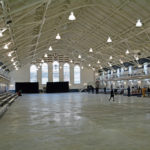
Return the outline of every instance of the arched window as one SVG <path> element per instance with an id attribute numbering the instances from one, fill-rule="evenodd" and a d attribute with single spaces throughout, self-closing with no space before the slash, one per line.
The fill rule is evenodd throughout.
<path id="1" fill-rule="evenodd" d="M 78 65 L 77 64 L 74 68 L 74 84 L 80 84 L 80 66 Z"/>
<path id="2" fill-rule="evenodd" d="M 30 70 L 30 82 L 37 82 L 37 69 L 36 65 L 31 65 Z"/>
<path id="3" fill-rule="evenodd" d="M 59 82 L 59 62 L 55 61 L 53 63 L 53 82 Z"/>
<path id="4" fill-rule="evenodd" d="M 64 81 L 70 81 L 70 65 L 67 63 L 65 63 L 63 67 Z"/>
<path id="5" fill-rule="evenodd" d="M 43 63 L 42 66 L 42 84 L 46 84 L 48 81 L 48 64 L 47 63 Z"/>

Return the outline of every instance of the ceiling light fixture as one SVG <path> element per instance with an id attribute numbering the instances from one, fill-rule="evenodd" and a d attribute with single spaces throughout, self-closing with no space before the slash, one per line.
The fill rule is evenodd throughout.
<path id="1" fill-rule="evenodd" d="M 90 67 L 91 67 L 91 64 L 87 65 Z"/>
<path id="2" fill-rule="evenodd" d="M 143 66 L 140 64 L 138 64 L 138 68 L 141 68 Z"/>
<path id="3" fill-rule="evenodd" d="M 44 63 L 44 60 L 42 58 L 41 62 Z"/>
<path id="4" fill-rule="evenodd" d="M 72 21 L 75 20 L 76 20 L 76 18 L 74 14 L 74 12 L 71 12 L 68 18 L 68 19 Z"/>
<path id="5" fill-rule="evenodd" d="M 12 43 L 10 42 L 6 44 L 5 44 L 3 48 L 6 49 L 10 48 L 8 46 Z"/>
<path id="6" fill-rule="evenodd" d="M 52 51 L 53 50 L 51 46 L 49 47 L 49 51 Z"/>
<path id="7" fill-rule="evenodd" d="M 74 61 L 70 60 L 70 64 L 71 63 Z"/>
<path id="8" fill-rule="evenodd" d="M 112 57 L 111 55 L 109 59 L 110 59 L 111 61 Z"/>
<path id="9" fill-rule="evenodd" d="M 142 23 L 140 19 L 138 19 L 136 23 L 136 27 L 142 27 Z"/>
<path id="10" fill-rule="evenodd" d="M 100 61 L 98 59 L 97 63 L 100 64 Z"/>
<path id="11" fill-rule="evenodd" d="M 13 59 L 12 57 L 11 62 L 14 62 L 14 58 Z"/>
<path id="12" fill-rule="evenodd" d="M 13 52 L 15 51 L 12 51 L 8 53 L 8 57 L 11 57 Z"/>
<path id="13" fill-rule="evenodd" d="M 100 65 L 100 69 L 103 69 L 102 65 L 101 67 Z"/>
<path id="14" fill-rule="evenodd" d="M 0 33 L 0 37 L 3 37 L 3 34 L 1 30 Z"/>
<path id="15" fill-rule="evenodd" d="M 0 37 L 3 37 L 3 31 L 4 33 L 7 29 L 8 28 L 4 28 L 0 30 Z"/>
<path id="16" fill-rule="evenodd" d="M 127 48 L 126 53 L 127 54 L 129 54 L 129 50 Z"/>
<path id="17" fill-rule="evenodd" d="M 91 48 L 90 47 L 89 52 L 93 52 L 93 49 Z"/>
<path id="18" fill-rule="evenodd" d="M 95 68 L 91 68 L 93 69 L 94 72 L 95 70 Z"/>
<path id="19" fill-rule="evenodd" d="M 81 69 L 83 70 L 84 68 L 82 65 Z"/>
<path id="20" fill-rule="evenodd" d="M 108 62 L 108 64 L 111 68 L 112 66 L 112 64 Z"/>
<path id="21" fill-rule="evenodd" d="M 78 58 L 81 59 L 81 55 L 78 55 Z"/>
<path id="22" fill-rule="evenodd" d="M 122 65 L 123 63 L 123 61 L 121 59 L 119 60 Z"/>
<path id="23" fill-rule="evenodd" d="M 137 60 L 138 62 L 139 59 L 140 58 L 136 55 L 134 55 L 135 60 Z"/>
<path id="24" fill-rule="evenodd" d="M 107 43 L 111 43 L 112 41 L 113 40 L 109 37 L 108 36 Z"/>
<path id="25" fill-rule="evenodd" d="M 56 39 L 59 40 L 61 39 L 61 37 L 59 33 L 56 35 Z"/>
<path id="26" fill-rule="evenodd" d="M 46 58 L 49 56 L 46 54 L 43 56 Z"/>
<path id="27" fill-rule="evenodd" d="M 14 62 L 13 65 L 16 65 L 17 62 Z"/>

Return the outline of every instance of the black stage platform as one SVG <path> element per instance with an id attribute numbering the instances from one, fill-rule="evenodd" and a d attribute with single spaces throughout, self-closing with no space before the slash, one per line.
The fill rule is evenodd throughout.
<path id="1" fill-rule="evenodd" d="M 65 92 L 69 92 L 69 82 L 47 82 L 46 91 L 46 93 L 58 93 Z"/>

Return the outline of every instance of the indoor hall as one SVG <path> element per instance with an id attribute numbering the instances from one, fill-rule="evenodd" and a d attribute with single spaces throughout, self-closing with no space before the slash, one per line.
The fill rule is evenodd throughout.
<path id="1" fill-rule="evenodd" d="M 9 149 L 14 150 L 26 149 L 31 150 L 35 149 L 38 150 L 44 149 L 45 150 L 52 149 L 71 150 L 69 149 L 88 150 L 97 150 L 101 149 L 106 150 L 113 150 L 111 149 L 120 150 L 134 149 L 139 150 L 143 149 L 145 150 L 149 150 L 150 145 L 149 141 L 150 133 L 150 109 L 150 102 L 149 98 L 126 97 L 119 95 L 115 97 L 115 102 L 111 101 L 111 102 L 108 101 L 109 95 L 100 94 L 74 93 L 69 93 L 65 94 L 63 93 L 61 94 L 29 94 L 31 95 L 26 94 L 16 100 L 3 117 L 0 121 L 0 127 L 1 131 L 0 138 L 0 149 L 7 150 Z"/>
<path id="2" fill-rule="evenodd" d="M 99 149 L 106 150 L 110 149 L 121 150 L 131 149 L 136 150 L 142 149 L 146 150 L 149 149 L 149 142 L 150 136 L 149 132 L 150 84 L 150 0 L 0 0 L 0 132 L 0 149 L 6 150 L 35 149 L 83 149 Z"/>

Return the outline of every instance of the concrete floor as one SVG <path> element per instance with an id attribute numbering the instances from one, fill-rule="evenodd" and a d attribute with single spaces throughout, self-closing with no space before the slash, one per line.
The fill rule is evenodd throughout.
<path id="1" fill-rule="evenodd" d="M 24 95 L 17 100 L 9 109 L 0 121 L 0 150 L 150 150 L 150 98 L 144 98 L 117 96 L 115 102 L 109 102 L 108 99 L 109 95 L 78 93 L 71 93 L 67 94 L 46 94 Z"/>

